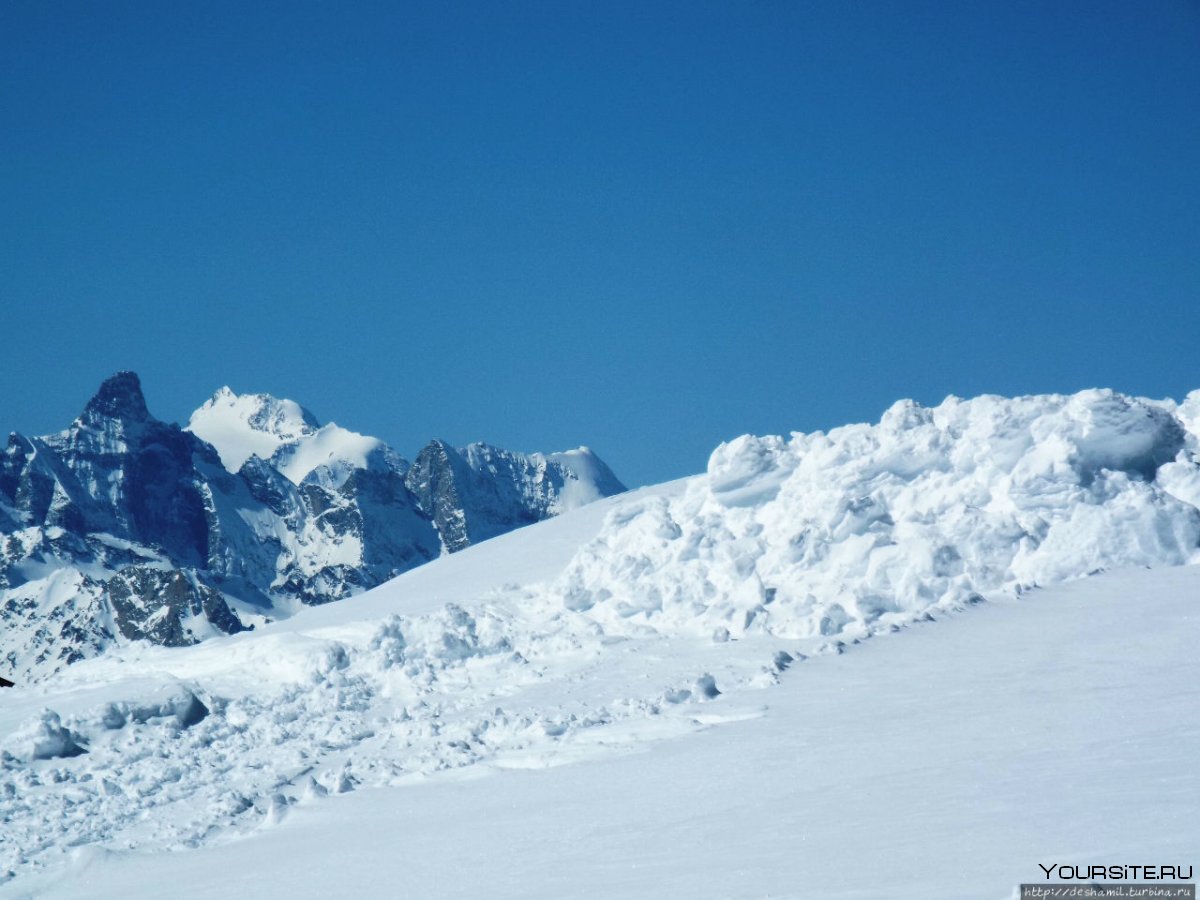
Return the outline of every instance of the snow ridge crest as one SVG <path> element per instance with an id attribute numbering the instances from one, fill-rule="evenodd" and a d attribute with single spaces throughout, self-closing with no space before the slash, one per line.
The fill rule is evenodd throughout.
<path id="1" fill-rule="evenodd" d="M 1144 400 L 1103 389 L 1068 395 L 955 398 L 929 409 L 913 401 L 898 401 L 873 425 L 851 425 L 820 433 L 736 438 L 713 451 L 705 475 L 693 480 L 680 498 L 654 498 L 615 510 L 603 531 L 577 554 L 557 583 L 566 605 L 620 631 L 641 627 L 698 634 L 759 632 L 797 638 L 824 635 L 853 639 L 906 624 L 929 613 L 966 606 L 990 595 L 1067 580 L 1107 569 L 1200 563 L 1200 441 L 1196 429 L 1200 392 L 1181 403 Z"/>

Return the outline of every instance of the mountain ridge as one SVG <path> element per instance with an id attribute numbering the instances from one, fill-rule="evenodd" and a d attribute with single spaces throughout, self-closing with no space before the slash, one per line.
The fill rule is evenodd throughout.
<path id="1" fill-rule="evenodd" d="M 41 438 L 12 434 L 0 463 L 0 669 L 26 681 L 131 639 L 180 646 L 287 615 L 302 606 L 326 603 L 357 593 L 448 551 L 558 513 L 557 493 L 580 477 L 560 464 L 539 493 L 519 486 L 496 487 L 497 478 L 528 476 L 530 467 L 472 474 L 469 484 L 448 482 L 456 507 L 438 489 L 419 502 L 405 480 L 411 465 L 383 441 L 320 422 L 299 404 L 264 394 L 237 395 L 224 386 L 192 416 L 187 427 L 158 420 L 148 410 L 137 374 L 123 370 L 106 379 L 67 429 Z M 488 525 L 443 542 L 434 508 L 468 522 L 488 513 Z M 596 496 L 613 489 L 613 483 L 600 480 Z M 481 505 L 472 499 L 481 491 L 490 499 Z M 530 458 L 497 450 L 513 460 Z M 496 508 L 497 496 L 510 504 Z"/>

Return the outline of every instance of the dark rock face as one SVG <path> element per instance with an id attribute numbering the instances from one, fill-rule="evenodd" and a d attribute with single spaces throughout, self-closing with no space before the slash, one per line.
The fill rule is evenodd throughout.
<path id="1" fill-rule="evenodd" d="M 231 634 L 244 630 L 244 626 L 229 608 L 221 594 L 198 580 L 195 575 L 179 570 L 168 571 L 141 566 L 125 568 L 106 583 L 106 593 L 112 609 L 114 620 L 122 635 L 129 640 L 145 640 L 168 647 L 185 646 L 199 642 L 206 634 L 197 634 L 193 622 L 202 621 L 213 630 Z"/>
<path id="2" fill-rule="evenodd" d="M 0 463 L 0 507 L 6 519 L 0 541 L 0 602 L 4 658 L 11 671 L 48 671 L 101 652 L 119 636 L 176 646 L 196 641 L 186 631 L 194 625 L 206 634 L 242 630 L 243 625 L 217 590 L 202 581 L 221 578 L 222 542 L 240 529 L 213 516 L 213 494 L 249 496 L 248 490 L 228 482 L 214 486 L 203 470 L 221 471 L 213 450 L 194 436 L 149 416 L 136 374 L 123 372 L 107 380 L 68 430 L 41 439 L 12 434 Z M 163 571 L 185 566 L 204 576 Z"/>
<path id="3" fill-rule="evenodd" d="M 0 482 L 0 502 L 10 498 L 23 526 L 58 527 L 74 533 L 107 533 L 125 540 L 162 548 L 170 557 L 188 565 L 203 565 L 209 552 L 204 493 L 193 460 L 215 454 L 192 435 L 149 417 L 136 374 L 120 373 L 107 380 L 67 431 L 40 439 L 11 435 Z"/>
<path id="4" fill-rule="evenodd" d="M 439 440 L 431 441 L 420 453 L 407 473 L 406 483 L 421 509 L 433 520 L 446 551 L 455 553 L 467 546 L 550 517 L 568 508 L 570 487 L 583 485 L 584 479 L 564 461 L 568 454 L 559 454 L 558 459 L 540 454 L 518 454 L 478 442 L 458 450 Z M 598 497 L 624 492 L 625 488 L 597 458 L 582 449 L 574 453 L 594 477 L 586 485 Z"/>
<path id="5" fill-rule="evenodd" d="M 116 641 L 142 640 L 173 647 L 244 630 L 243 617 L 272 615 L 278 602 L 326 603 L 375 586 L 436 556 L 555 514 L 578 477 L 570 468 L 542 455 L 524 456 L 477 444 L 459 451 L 437 440 L 424 449 L 412 467 L 380 441 L 366 458 L 332 458 L 293 483 L 282 468 L 301 447 L 295 441 L 318 434 L 319 422 L 296 405 L 262 395 L 263 407 L 247 420 L 258 431 L 279 428 L 283 443 L 270 462 L 251 455 L 236 473 L 226 470 L 216 448 L 185 429 L 155 419 L 148 411 L 137 375 L 122 371 L 107 379 L 67 430 L 41 438 L 12 434 L 0 458 L 0 672 L 25 680 L 101 652 Z M 585 465 L 602 473 L 598 496 L 624 489 L 590 454 Z"/>
<path id="6" fill-rule="evenodd" d="M 252 497 L 280 517 L 291 519 L 302 516 L 304 512 L 304 502 L 294 485 L 283 475 L 268 463 L 256 456 L 252 456 L 239 470 L 238 475 L 245 483 Z"/>
<path id="7" fill-rule="evenodd" d="M 129 371 L 121 371 L 107 379 L 86 406 L 81 420 L 92 423 L 112 419 L 140 422 L 146 421 L 149 417 L 138 375 Z"/>
<path id="8" fill-rule="evenodd" d="M 469 492 L 473 474 L 460 454 L 440 440 L 433 440 L 420 452 L 406 476 L 406 485 L 416 499 L 418 507 L 434 522 L 443 545 L 448 552 L 456 552 L 472 544 L 460 488 Z"/>
<path id="9" fill-rule="evenodd" d="M 407 487 L 402 473 L 384 470 L 358 469 L 346 480 L 338 491 L 338 495 L 353 513 L 350 528 L 364 542 L 363 565 L 369 582 L 378 584 L 438 556 L 438 542 L 429 517 L 422 512 Z M 413 541 L 405 536 L 419 534 L 421 541 Z"/>

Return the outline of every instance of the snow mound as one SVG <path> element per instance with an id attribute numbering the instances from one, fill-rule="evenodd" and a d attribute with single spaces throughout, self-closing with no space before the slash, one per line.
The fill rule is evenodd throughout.
<path id="1" fill-rule="evenodd" d="M 179 728 L 188 728 L 199 723 L 210 714 L 210 710 L 190 689 L 184 688 L 173 691 L 162 691 L 163 696 L 145 700 L 140 703 L 119 702 L 107 704 L 99 718 L 105 729 L 114 730 L 123 728 L 131 722 L 142 724 L 155 720 L 171 721 Z"/>
<path id="2" fill-rule="evenodd" d="M 9 759 L 22 759 L 30 761 L 72 758 L 86 752 L 79 735 L 62 725 L 59 714 L 47 708 L 36 718 L 9 736 L 5 743 L 8 748 L 2 753 Z"/>
<path id="3" fill-rule="evenodd" d="M 853 638 L 904 624 L 934 611 L 963 607 L 995 592 L 1067 580 L 1110 568 L 1183 564 L 1200 558 L 1200 467 L 1197 463 L 1198 393 L 1181 405 L 1148 402 L 1101 389 L 1068 396 L 950 398 L 933 409 L 905 400 L 890 407 L 877 425 L 851 425 L 823 433 L 738 438 L 715 449 L 705 477 L 695 479 L 682 496 L 650 498 L 615 509 L 600 534 L 579 552 L 555 585 L 568 609 L 588 615 L 607 630 L 627 633 L 646 628 L 662 632 L 737 636 L 753 631 L 791 638 L 840 635 Z"/>

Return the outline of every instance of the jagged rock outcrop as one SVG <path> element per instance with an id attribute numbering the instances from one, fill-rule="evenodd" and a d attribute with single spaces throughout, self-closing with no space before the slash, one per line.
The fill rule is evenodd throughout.
<path id="1" fill-rule="evenodd" d="M 469 490 L 474 475 L 458 451 L 439 440 L 433 440 L 419 453 L 406 477 L 406 485 L 416 499 L 420 509 L 430 516 L 436 527 L 444 547 L 450 552 L 455 552 L 472 544 L 460 489 Z"/>
<path id="2" fill-rule="evenodd" d="M 519 454 L 478 442 L 457 450 L 440 440 L 431 441 L 418 455 L 405 479 L 420 508 L 433 519 L 444 547 L 451 552 L 592 501 L 626 490 L 607 466 L 586 447 L 560 454 Z"/>
<path id="3" fill-rule="evenodd" d="M 114 621 L 123 636 L 131 640 L 147 640 L 153 643 L 171 647 L 191 645 L 215 633 L 237 633 L 245 628 L 219 592 L 201 582 L 194 573 L 181 570 L 165 570 L 141 566 L 131 566 L 114 575 L 104 586 L 111 607 Z"/>

